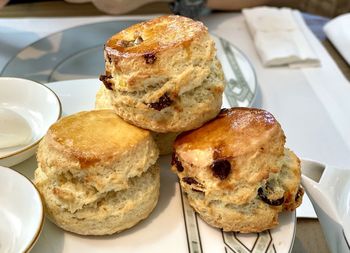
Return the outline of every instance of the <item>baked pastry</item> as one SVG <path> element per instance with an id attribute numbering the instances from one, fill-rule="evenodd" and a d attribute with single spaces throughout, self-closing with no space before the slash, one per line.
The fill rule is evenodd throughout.
<path id="1" fill-rule="evenodd" d="M 101 85 L 96 94 L 95 103 L 95 109 L 97 110 L 101 110 L 105 109 L 109 110 L 113 110 L 113 108 L 111 94 L 105 87 L 104 85 Z"/>
<path id="2" fill-rule="evenodd" d="M 220 110 L 225 81 L 221 66 L 216 58 L 214 41 L 210 37 L 206 27 L 200 22 L 184 17 L 171 15 L 161 17 L 134 25 L 114 35 L 106 42 L 104 51 L 105 57 L 105 74 L 99 77 L 104 84 L 110 94 L 112 104 L 116 113 L 125 120 L 137 126 L 160 133 L 179 132 L 196 128 L 217 115 Z"/>
<path id="3" fill-rule="evenodd" d="M 158 200 L 160 180 L 159 167 L 156 162 L 158 157 L 158 150 L 149 132 L 126 123 L 111 110 L 95 110 L 97 111 L 82 112 L 63 118 L 51 126 L 46 135 L 40 143 L 37 154 L 38 166 L 35 172 L 35 183 L 40 192 L 46 207 L 46 213 L 52 221 L 65 230 L 84 235 L 99 235 L 112 234 L 131 227 L 149 215 L 156 205 Z"/>
<path id="4" fill-rule="evenodd" d="M 303 190 L 300 186 L 300 161 L 293 152 L 285 148 L 285 136 L 280 125 L 270 113 L 261 109 L 234 108 L 222 110 L 216 118 L 198 129 L 181 134 L 175 141 L 172 168 L 177 173 L 181 185 L 188 198 L 189 203 L 209 225 L 221 228 L 225 231 L 233 231 L 245 233 L 261 231 L 272 228 L 278 224 L 278 214 L 285 210 L 292 211 L 300 205 L 302 200 Z"/>
<path id="5" fill-rule="evenodd" d="M 177 132 L 160 133 L 154 132 L 151 131 L 151 134 L 158 147 L 160 156 L 161 155 L 167 155 L 172 153 L 173 149 L 173 144 L 176 138 L 179 133 Z M 96 95 L 95 105 L 95 109 L 101 110 L 102 109 L 108 109 L 113 110 L 113 108 L 110 95 L 111 95 L 105 87 L 106 86 L 102 85 L 101 86 Z"/>

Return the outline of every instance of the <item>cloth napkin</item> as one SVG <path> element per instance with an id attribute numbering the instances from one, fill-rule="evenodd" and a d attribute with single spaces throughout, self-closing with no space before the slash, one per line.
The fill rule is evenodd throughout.
<path id="1" fill-rule="evenodd" d="M 332 43 L 347 62 L 350 66 L 350 13 L 348 13 L 339 16 L 329 22 L 324 26 L 324 30 L 327 36 Z"/>
<path id="2" fill-rule="evenodd" d="M 268 67 L 285 65 L 296 68 L 309 67 L 316 67 L 320 66 L 320 61 L 303 34 L 302 27 L 298 22 L 305 22 L 296 16 L 301 16 L 298 11 L 287 8 L 261 7 L 257 7 L 249 9 L 244 9 L 242 12 L 253 38 L 256 49 L 264 65 Z"/>

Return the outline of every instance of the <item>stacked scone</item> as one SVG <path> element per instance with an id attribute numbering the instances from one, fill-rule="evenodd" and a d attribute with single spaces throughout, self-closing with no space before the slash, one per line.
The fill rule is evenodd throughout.
<path id="1" fill-rule="evenodd" d="M 285 136 L 280 125 L 272 115 L 264 110 L 243 108 L 233 108 L 224 110 L 213 120 L 196 130 L 181 134 L 176 140 L 174 146 L 175 152 L 173 156 L 173 169 L 178 175 L 182 187 L 187 195 L 190 204 L 206 222 L 213 226 L 221 228 L 225 231 L 258 232 L 274 227 L 278 224 L 278 214 L 285 210 L 292 211 L 300 205 L 302 200 L 303 190 L 300 186 L 300 161 L 293 152 L 285 148 Z"/>
<path id="2" fill-rule="evenodd" d="M 196 128 L 217 115 L 220 110 L 224 85 L 224 79 L 221 67 L 215 56 L 215 45 L 203 24 L 184 17 L 176 16 L 166 16 L 135 25 L 111 37 L 105 45 L 106 74 L 100 77 L 104 84 L 96 96 L 96 109 L 111 109 L 78 113 L 64 118 L 52 125 L 40 144 L 37 155 L 38 167 L 35 173 L 35 182 L 44 200 L 47 215 L 56 224 L 66 230 L 85 235 L 99 235 L 116 233 L 132 226 L 149 215 L 155 206 L 159 197 L 160 172 L 156 161 L 159 154 L 158 144 L 163 154 L 171 152 L 171 145 L 178 132 Z"/>
<path id="3" fill-rule="evenodd" d="M 153 131 L 158 143 L 163 142 L 160 146 L 161 153 L 168 153 L 171 149 L 171 141 L 175 138 L 176 133 L 196 128 L 216 116 L 220 110 L 225 82 L 221 66 L 216 57 L 216 51 L 214 42 L 210 37 L 206 27 L 200 22 L 184 17 L 171 15 L 160 17 L 149 21 L 134 25 L 113 36 L 105 44 L 105 74 L 100 77 L 104 84 L 97 95 L 96 108 L 112 108 L 121 117 L 128 122 L 136 126 Z"/>
<path id="4" fill-rule="evenodd" d="M 46 135 L 40 143 L 37 155 L 38 167 L 35 173 L 35 183 L 39 190 L 44 201 L 46 213 L 51 220 L 65 230 L 84 235 L 98 235 L 111 234 L 129 228 L 148 216 L 158 202 L 160 179 L 159 168 L 157 164 L 158 149 L 151 136 L 149 131 L 138 128 L 123 121 L 112 110 L 100 110 L 98 111 L 82 112 L 63 118 L 50 127 Z"/>
<path id="5" fill-rule="evenodd" d="M 132 26 L 111 37 L 105 45 L 105 74 L 99 78 L 104 82 L 96 96 L 96 109 L 111 109 L 78 113 L 64 118 L 52 125 L 40 144 L 37 155 L 38 167 L 35 173 L 35 182 L 43 198 L 48 217 L 63 229 L 83 235 L 101 235 L 115 233 L 131 227 L 149 215 L 158 201 L 160 181 L 160 172 L 157 163 L 158 155 L 171 152 L 173 142 L 179 132 L 191 130 L 178 136 L 174 144 L 173 169 L 178 174 L 181 185 L 188 197 L 190 205 L 210 224 L 226 231 L 257 232 L 274 227 L 278 222 L 278 214 L 284 210 L 293 210 L 300 205 L 303 193 L 300 184 L 300 163 L 294 153 L 284 147 L 285 137 L 280 125 L 270 113 L 257 109 L 236 108 L 220 111 L 225 83 L 221 66 L 216 57 L 215 45 L 203 23 L 179 16 L 164 16 Z"/>

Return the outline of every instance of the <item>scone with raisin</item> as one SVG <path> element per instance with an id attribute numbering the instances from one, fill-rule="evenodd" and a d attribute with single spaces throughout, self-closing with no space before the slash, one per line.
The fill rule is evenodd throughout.
<path id="1" fill-rule="evenodd" d="M 110 110 L 98 110 L 87 112 L 82 112 L 63 118 L 51 126 L 39 146 L 37 155 L 38 167 L 35 172 L 35 183 L 43 199 L 47 216 L 60 227 L 68 231 L 84 235 L 99 235 L 112 234 L 131 227 L 148 216 L 154 208 L 158 200 L 160 181 L 159 166 L 157 165 L 158 149 L 149 131 L 138 128 L 125 122 Z"/>
<path id="2" fill-rule="evenodd" d="M 171 154 L 173 150 L 173 144 L 175 140 L 179 133 L 177 132 L 159 133 L 151 131 L 151 134 L 158 147 L 160 155 L 164 155 Z M 99 110 L 104 109 L 108 109 L 113 110 L 113 108 L 110 95 L 107 89 L 103 86 L 101 86 L 96 95 L 95 105 L 95 109 Z"/>
<path id="3" fill-rule="evenodd" d="M 285 210 L 292 211 L 300 205 L 302 200 L 303 190 L 300 186 L 300 161 L 293 152 L 285 148 L 285 136 L 280 125 L 270 113 L 264 110 L 248 108 L 223 109 L 216 118 L 198 129 L 181 134 L 176 140 L 174 146 L 173 165 L 172 169 L 177 173 L 180 183 L 188 198 L 189 203 L 209 225 L 221 228 L 225 231 L 233 231 L 245 233 L 258 232 L 275 227 L 278 223 L 278 214 Z"/>
<path id="4" fill-rule="evenodd" d="M 184 17 L 172 15 L 161 17 L 134 25 L 114 35 L 106 42 L 104 51 L 105 57 L 105 74 L 100 76 L 110 97 L 115 112 L 125 120 L 135 125 L 158 133 L 179 132 L 196 128 L 217 115 L 220 110 L 222 101 L 222 95 L 225 83 L 222 68 L 216 57 L 216 51 L 214 42 L 210 37 L 206 27 L 200 22 Z"/>

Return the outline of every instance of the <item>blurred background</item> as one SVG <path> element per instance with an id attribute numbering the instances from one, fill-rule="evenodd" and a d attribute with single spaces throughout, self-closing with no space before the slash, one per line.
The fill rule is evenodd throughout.
<path id="1" fill-rule="evenodd" d="M 5 5 L 0 12 L 0 16 L 4 17 L 19 16 L 77 16 L 100 15 L 104 13 L 97 8 L 92 3 L 87 0 L 70 0 L 66 2 L 62 0 L 37 0 L 33 1 L 25 0 L 0 0 L 0 6 Z M 269 0 L 271 1 L 266 0 L 268 5 L 277 6 L 286 6 L 298 9 L 302 11 L 331 18 L 350 11 L 350 0 Z M 154 13 L 155 9 L 158 12 L 169 12 L 169 0 L 163 0 L 158 2 L 154 2 L 149 0 L 139 0 L 131 3 L 141 2 L 142 3 L 146 2 L 146 4 L 142 6 L 132 10 L 132 14 L 143 13 L 141 14 L 150 13 Z M 80 3 L 77 7 L 75 3 L 70 3 L 73 2 Z M 124 2 L 128 2 L 120 0 L 115 2 Z M 126 14 L 130 14 L 130 11 L 123 13 Z M 221 0 L 217 0 L 218 4 Z M 216 0 L 212 0 L 214 3 Z"/>

